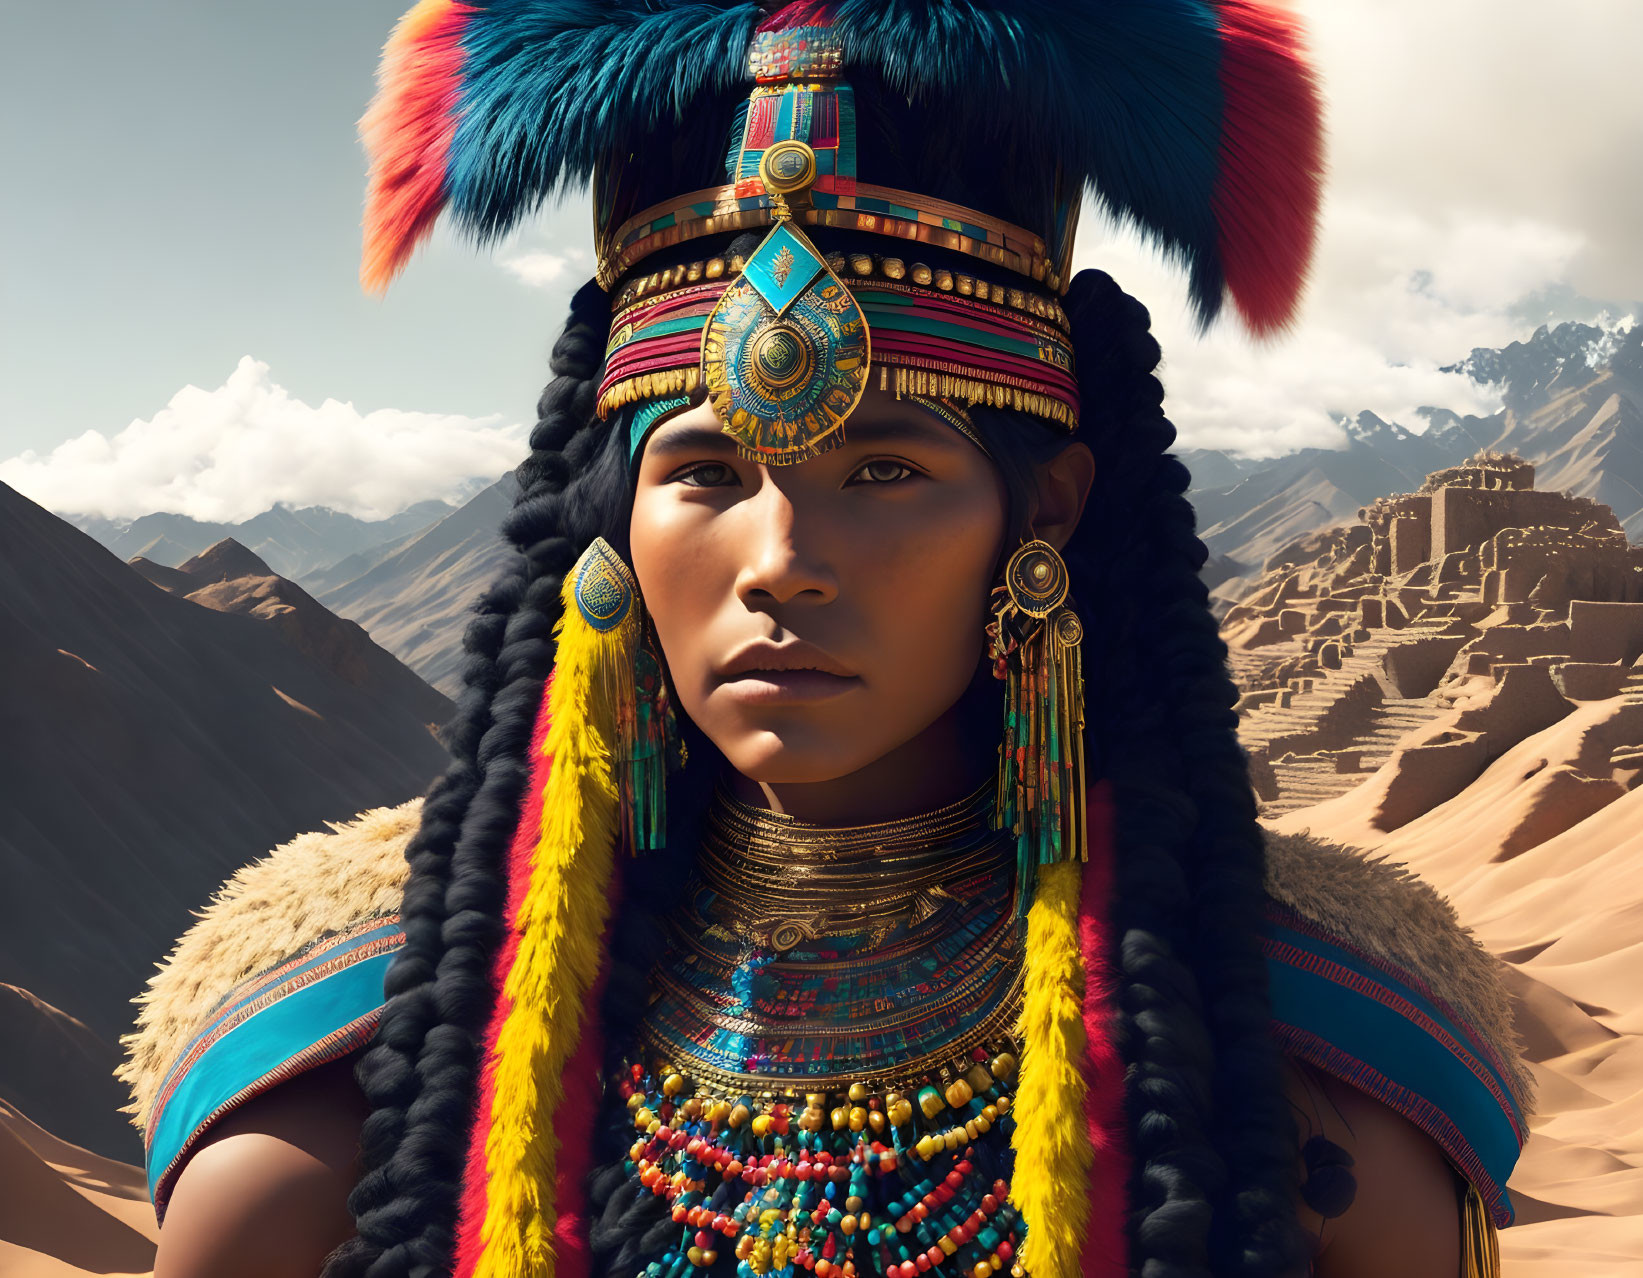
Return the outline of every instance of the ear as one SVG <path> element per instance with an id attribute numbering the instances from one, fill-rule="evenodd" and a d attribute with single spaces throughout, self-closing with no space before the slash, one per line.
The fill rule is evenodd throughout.
<path id="1" fill-rule="evenodd" d="M 1032 526 L 1033 534 L 1059 551 L 1066 545 L 1081 517 L 1094 481 L 1095 465 L 1092 452 L 1085 443 L 1075 442 L 1062 449 L 1054 458 L 1036 467 L 1036 500 Z"/>

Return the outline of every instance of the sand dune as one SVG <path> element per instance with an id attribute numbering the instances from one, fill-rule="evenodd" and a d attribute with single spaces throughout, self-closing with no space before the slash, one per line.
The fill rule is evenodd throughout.
<path id="1" fill-rule="evenodd" d="M 1524 1044 L 1539 1087 L 1539 1112 L 1531 1122 L 1532 1136 L 1511 1186 L 1521 1219 L 1501 1240 L 1507 1278 L 1634 1278 L 1643 1271 L 1643 797 L 1633 753 L 1643 737 L 1643 703 L 1619 698 L 1580 705 L 1566 718 L 1512 746 L 1461 793 L 1392 831 L 1379 829 L 1375 819 L 1391 778 L 1407 762 L 1397 757 L 1347 795 L 1273 820 L 1279 830 L 1301 830 L 1375 850 L 1409 865 L 1444 892 L 1482 942 L 1508 962 Z"/>
<path id="2" fill-rule="evenodd" d="M 141 1170 L 104 1158 L 51 1136 L 4 1101 L 0 1101 L 0 1216 L 0 1272 L 8 1278 L 59 1278 L 90 1273 L 109 1275 L 146 1275 L 152 1271 L 157 1230 Z"/>

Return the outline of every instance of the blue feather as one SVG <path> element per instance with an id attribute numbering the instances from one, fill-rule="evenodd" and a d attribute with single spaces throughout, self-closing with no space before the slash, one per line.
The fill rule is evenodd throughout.
<path id="1" fill-rule="evenodd" d="M 962 203 L 1049 233 L 1058 171 L 1068 186 L 1087 183 L 1112 213 L 1141 227 L 1188 267 L 1197 310 L 1206 322 L 1220 307 L 1224 288 L 1213 205 L 1223 127 L 1220 29 L 1211 0 L 839 0 L 834 8 L 845 39 L 846 75 L 857 88 L 862 125 L 861 176 Z M 746 49 L 765 10 L 751 0 L 479 0 L 463 35 L 465 74 L 449 171 L 452 213 L 460 226 L 481 241 L 496 238 L 567 186 L 584 182 L 603 159 L 631 157 L 646 192 L 635 207 L 725 180 L 719 162 L 749 84 Z"/>
<path id="2" fill-rule="evenodd" d="M 762 10 L 750 0 L 665 4 L 640 0 L 481 0 L 464 31 L 465 70 L 449 169 L 452 212 L 459 226 L 481 240 L 495 239 L 566 186 L 586 182 L 598 162 L 686 119 L 700 98 L 745 93 L 747 47 Z M 722 156 L 725 138 L 715 132 L 710 146 Z"/>

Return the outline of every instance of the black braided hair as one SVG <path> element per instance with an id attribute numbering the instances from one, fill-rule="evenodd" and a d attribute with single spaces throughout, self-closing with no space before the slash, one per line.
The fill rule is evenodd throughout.
<path id="1" fill-rule="evenodd" d="M 501 936 L 506 893 L 504 860 L 522 797 L 534 718 L 553 659 L 552 628 L 559 615 L 562 578 L 593 537 L 625 522 L 626 485 L 610 475 L 613 429 L 595 419 L 594 402 L 609 320 L 608 298 L 592 283 L 576 294 L 567 326 L 551 351 L 552 380 L 540 398 L 529 458 L 517 470 L 520 492 L 502 530 L 518 553 L 480 601 L 465 636 L 464 689 L 447 738 L 454 760 L 425 800 L 420 829 L 407 850 L 410 869 L 401 913 L 407 940 L 386 974 L 387 1001 L 379 1028 L 355 1073 L 371 1107 L 360 1136 L 363 1173 L 348 1201 L 359 1232 L 327 1259 L 325 1278 L 439 1273 L 449 1267 L 467 1136 L 475 1111 L 480 1042 L 493 1001 L 489 970 Z"/>
<path id="2" fill-rule="evenodd" d="M 1096 488 L 1066 552 L 1075 596 L 1084 602 L 1091 753 L 1113 788 L 1116 812 L 1116 912 L 1122 1036 L 1132 1151 L 1132 1267 L 1149 1278 L 1275 1278 L 1304 1266 L 1304 1244 L 1295 1219 L 1295 1137 L 1281 1089 L 1280 1054 L 1268 1031 L 1269 1003 L 1257 936 L 1264 867 L 1262 840 L 1232 707 L 1236 694 L 1199 570 L 1206 556 L 1186 494 L 1189 473 L 1168 451 L 1175 438 L 1155 371 L 1162 357 L 1146 309 L 1101 272 L 1085 271 L 1068 294 L 1083 407 L 1080 433 L 1098 457 Z"/>

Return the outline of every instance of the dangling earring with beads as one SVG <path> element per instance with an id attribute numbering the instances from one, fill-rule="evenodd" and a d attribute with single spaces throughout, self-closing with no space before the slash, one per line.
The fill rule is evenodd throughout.
<path id="1" fill-rule="evenodd" d="M 621 833 L 634 853 L 663 847 L 666 833 L 666 781 L 669 768 L 683 765 L 683 749 L 661 662 L 633 573 L 605 540 L 597 537 L 578 562 L 568 583 L 568 603 L 557 635 L 561 656 L 571 651 L 586 651 L 589 676 L 588 698 L 599 722 L 607 723 Z"/>
<path id="2" fill-rule="evenodd" d="M 1086 858 L 1084 716 L 1084 692 L 1081 659 L 1082 623 L 1066 602 L 1069 588 L 1068 566 L 1052 546 L 1038 539 L 1024 543 L 1007 561 L 1002 581 L 993 591 L 988 653 L 995 677 L 1007 683 L 999 766 L 997 826 L 1016 835 L 1022 898 L 1028 898 L 1036 866 Z"/>

